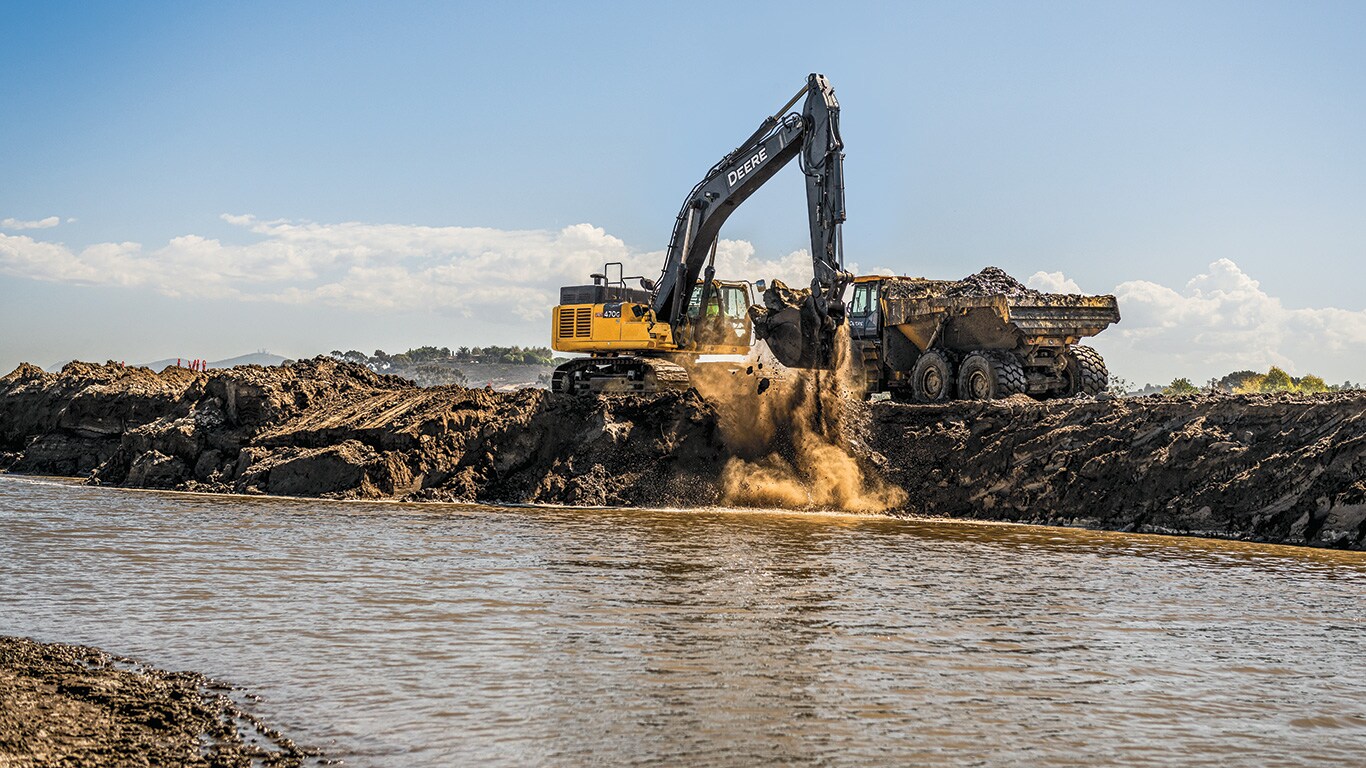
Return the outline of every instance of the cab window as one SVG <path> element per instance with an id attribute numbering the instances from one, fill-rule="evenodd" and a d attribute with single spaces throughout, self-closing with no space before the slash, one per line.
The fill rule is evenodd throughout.
<path id="1" fill-rule="evenodd" d="M 854 290 L 853 297 L 850 308 L 850 314 L 855 315 L 868 315 L 872 310 L 871 293 L 871 286 L 867 283 L 856 285 Z"/>
<path id="2" fill-rule="evenodd" d="M 712 293 L 710 299 L 713 304 L 706 316 L 714 316 L 721 314 L 734 321 L 746 319 L 748 312 L 748 293 L 743 287 L 721 285 Z M 704 286 L 699 285 L 691 294 L 687 315 L 695 320 L 705 315 L 701 311 L 701 304 Z"/>

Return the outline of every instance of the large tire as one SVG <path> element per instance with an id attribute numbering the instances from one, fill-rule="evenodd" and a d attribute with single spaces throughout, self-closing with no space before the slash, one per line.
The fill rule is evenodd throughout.
<path id="1" fill-rule="evenodd" d="M 881 390 L 881 365 L 876 346 L 870 342 L 861 342 L 856 345 L 856 358 L 858 362 L 860 378 L 863 389 L 861 394 L 865 398 Z"/>
<path id="2" fill-rule="evenodd" d="M 920 355 L 914 367 L 912 377 L 912 391 L 915 401 L 921 403 L 936 403 L 954 399 L 954 376 L 952 367 L 947 357 L 937 350 L 931 350 Z"/>
<path id="3" fill-rule="evenodd" d="M 1069 348 L 1067 363 L 1067 383 L 1062 395 L 1068 397 L 1080 394 L 1085 394 L 1093 397 L 1105 391 L 1108 386 L 1108 372 L 1102 356 L 1093 348 L 1082 345 L 1074 345 Z"/>
<path id="4" fill-rule="evenodd" d="M 960 366 L 957 383 L 957 391 L 960 398 L 974 400 L 987 400 L 1001 399 L 1026 392 L 1026 381 L 1022 363 L 1011 353 L 978 351 L 970 354 Z"/>

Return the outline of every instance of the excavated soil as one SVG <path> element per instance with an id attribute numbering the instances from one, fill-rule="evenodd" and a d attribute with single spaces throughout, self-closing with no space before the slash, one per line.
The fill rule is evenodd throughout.
<path id="1" fill-rule="evenodd" d="M 91 483 L 132 487 L 343 498 L 396 498 L 414 500 L 479 500 L 587 505 L 708 504 L 720 499 L 714 480 L 728 456 L 716 428 L 715 412 L 693 391 L 649 398 L 577 399 L 534 389 L 507 393 L 453 386 L 420 388 L 401 378 L 377 375 L 362 367 L 322 357 L 285 367 L 245 366 L 207 373 L 71 363 L 55 375 L 24 364 L 0 381 L 0 468 L 23 473 L 89 476 Z"/>
<path id="2" fill-rule="evenodd" d="M 728 385 L 722 398 L 714 387 L 643 397 L 574 398 L 536 390 L 502 393 L 451 386 L 427 388 L 323 357 L 276 369 L 247 366 L 207 373 L 72 363 L 55 375 L 24 364 L 0 381 L 0 470 L 88 477 L 92 483 L 131 487 L 329 497 L 652 506 L 742 505 L 831 508 L 1205 535 L 1366 550 L 1366 393 L 1037 401 L 1022 397 L 1000 402 L 922 406 L 836 402 L 793 386 Z"/>
<path id="3" fill-rule="evenodd" d="M 1041 292 L 1030 288 L 998 267 L 989 266 L 976 273 L 957 281 L 920 278 L 901 278 L 884 281 L 884 289 L 890 298 L 906 298 L 911 299 L 937 297 L 952 298 L 979 298 L 993 296 L 1004 296 L 1015 298 L 1042 296 Z"/>
<path id="4" fill-rule="evenodd" d="M 1039 402 L 1020 394 L 1004 401 L 915 406 L 885 403 L 875 405 L 866 442 L 884 477 L 907 492 L 907 509 L 919 514 L 1002 521 L 1071 525 L 1127 531 L 1187 534 L 1366 550 L 1366 392 L 1315 395 L 1209 395 Z"/>
<path id="5" fill-rule="evenodd" d="M 0 766 L 202 766 L 206 768 L 288 767 L 301 765 L 304 759 L 318 753 L 301 748 L 242 709 L 225 693 L 231 688 L 194 673 L 161 671 L 89 647 L 59 644 L 43 644 L 22 638 L 0 636 Z"/>

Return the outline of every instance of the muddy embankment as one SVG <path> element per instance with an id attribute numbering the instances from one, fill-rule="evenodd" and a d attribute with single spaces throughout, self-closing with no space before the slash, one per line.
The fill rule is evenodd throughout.
<path id="1" fill-rule="evenodd" d="M 195 766 L 230 768 L 298 766 L 318 752 L 300 747 L 244 710 L 229 695 L 231 687 L 194 673 L 162 671 L 85 646 L 36 643 L 28 639 L 0 636 L 0 765 L 94 767 L 118 765 Z"/>
<path id="2" fill-rule="evenodd" d="M 890 403 L 841 405 L 798 381 L 753 396 L 754 388 L 698 381 L 707 398 L 694 391 L 653 396 L 578 399 L 537 390 L 503 393 L 454 387 L 422 388 L 323 357 L 279 369 L 247 366 L 204 374 L 71 363 L 58 375 L 24 365 L 0 380 L 0 469 L 26 473 L 86 476 L 93 483 L 131 487 L 337 497 L 665 506 L 739 505 L 832 508 L 1231 537 L 1366 550 L 1366 393 L 1078 400 L 1037 403 L 1022 396 L 998 403 L 915 406 Z"/>

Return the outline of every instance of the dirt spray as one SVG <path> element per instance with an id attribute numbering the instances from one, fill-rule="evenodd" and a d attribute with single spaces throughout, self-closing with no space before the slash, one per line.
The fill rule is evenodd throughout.
<path id="1" fill-rule="evenodd" d="M 860 405 L 861 373 L 853 370 L 849 362 L 847 328 L 842 328 L 836 344 L 838 362 L 834 371 L 781 369 L 755 355 L 740 371 L 705 365 L 692 374 L 696 388 L 718 411 L 722 437 L 734 454 L 722 471 L 722 496 L 726 504 L 800 509 L 835 509 L 853 512 L 877 513 L 904 504 L 905 492 L 865 472 L 846 440 L 849 419 Z"/>

